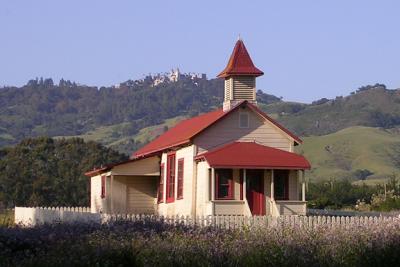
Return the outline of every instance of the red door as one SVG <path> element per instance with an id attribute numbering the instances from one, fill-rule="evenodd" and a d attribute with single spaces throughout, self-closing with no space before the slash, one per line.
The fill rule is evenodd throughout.
<path id="1" fill-rule="evenodd" d="M 246 198 L 251 211 L 253 215 L 265 215 L 265 208 L 264 185 L 264 170 L 246 170 Z"/>

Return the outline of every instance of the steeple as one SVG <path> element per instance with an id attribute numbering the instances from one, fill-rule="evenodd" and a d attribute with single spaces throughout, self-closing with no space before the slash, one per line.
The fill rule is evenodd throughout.
<path id="1" fill-rule="evenodd" d="M 225 85 L 224 102 L 223 106 L 224 111 L 228 110 L 241 101 L 246 100 L 256 105 L 256 82 L 255 84 L 256 77 L 263 75 L 264 73 L 255 66 L 241 38 L 239 38 L 234 48 L 227 65 L 225 68 L 217 77 L 225 79 Z"/>

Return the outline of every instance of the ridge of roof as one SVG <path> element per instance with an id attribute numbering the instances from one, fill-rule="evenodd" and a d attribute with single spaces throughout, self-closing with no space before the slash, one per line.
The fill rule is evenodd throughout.
<path id="1" fill-rule="evenodd" d="M 240 38 L 236 43 L 227 65 L 225 68 L 217 77 L 222 78 L 234 75 L 239 75 L 254 76 L 256 77 L 265 74 L 259 69 L 255 66 L 243 42 Z"/>

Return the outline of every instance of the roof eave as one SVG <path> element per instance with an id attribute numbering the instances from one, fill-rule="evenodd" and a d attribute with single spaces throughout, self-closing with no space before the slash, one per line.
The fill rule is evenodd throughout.
<path id="1" fill-rule="evenodd" d="M 266 169 L 285 170 L 308 170 L 312 168 L 309 166 L 270 166 L 264 165 L 266 166 L 250 165 L 240 165 L 234 164 L 236 165 L 217 164 L 211 164 L 207 161 L 208 164 L 213 168 L 226 168 L 245 169 Z"/>

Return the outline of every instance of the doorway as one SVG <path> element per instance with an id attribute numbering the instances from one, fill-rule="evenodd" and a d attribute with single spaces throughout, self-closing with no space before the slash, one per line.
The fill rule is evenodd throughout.
<path id="1" fill-rule="evenodd" d="M 264 184 L 264 170 L 246 170 L 246 197 L 249 207 L 251 211 L 252 215 L 265 215 L 265 207 Z"/>

